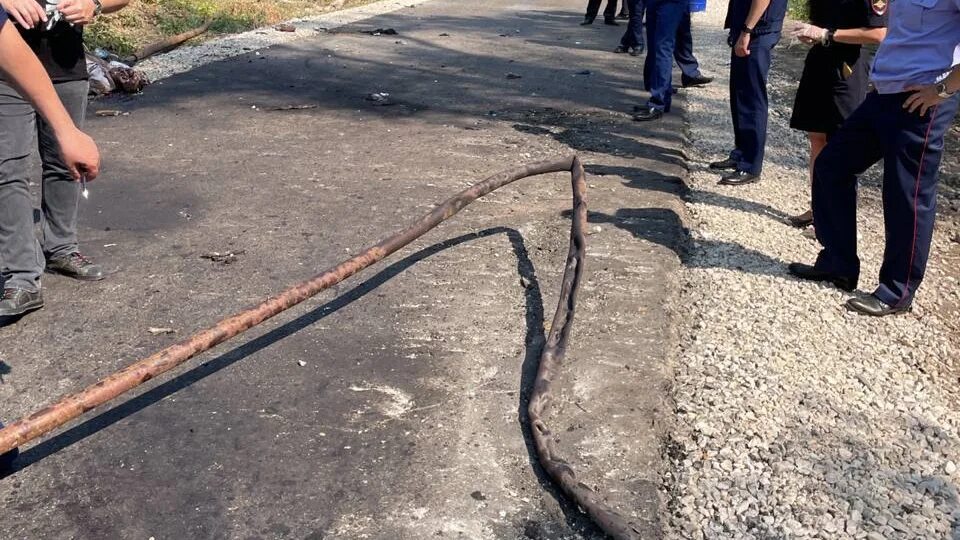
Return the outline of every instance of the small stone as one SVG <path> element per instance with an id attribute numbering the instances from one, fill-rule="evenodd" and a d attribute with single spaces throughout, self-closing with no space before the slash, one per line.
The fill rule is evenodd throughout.
<path id="1" fill-rule="evenodd" d="M 952 461 L 947 461 L 944 468 L 946 474 L 950 475 L 954 474 L 957 470 L 957 465 Z"/>
<path id="2" fill-rule="evenodd" d="M 482 501 L 486 500 L 486 496 L 480 491 L 479 490 L 475 491 L 470 494 L 471 498 L 472 498 L 478 501 Z"/>

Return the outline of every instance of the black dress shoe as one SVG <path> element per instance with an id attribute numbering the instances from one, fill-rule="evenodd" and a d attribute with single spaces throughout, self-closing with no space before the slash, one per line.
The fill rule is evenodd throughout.
<path id="1" fill-rule="evenodd" d="M 633 121 L 649 121 L 661 119 L 663 115 L 663 110 L 653 107 L 647 106 L 639 109 L 633 116 Z"/>
<path id="2" fill-rule="evenodd" d="M 617 54 L 622 54 L 630 52 L 630 48 L 625 47 L 621 45 L 619 45 L 612 51 Z"/>
<path id="3" fill-rule="evenodd" d="M 74 252 L 65 256 L 48 259 L 46 266 L 46 270 L 51 273 L 59 274 L 79 280 L 86 281 L 98 281 L 104 279 L 104 275 L 101 267 L 95 264 L 78 252 Z"/>
<path id="4" fill-rule="evenodd" d="M 760 175 L 752 174 L 742 170 L 737 169 L 722 176 L 718 184 L 723 185 L 736 186 L 754 183 L 760 181 Z"/>
<path id="5" fill-rule="evenodd" d="M 691 77 L 681 76 L 681 83 L 682 87 L 686 88 L 691 87 L 700 87 L 706 85 L 710 83 L 714 80 L 712 77 L 708 77 L 700 75 L 696 77 Z"/>
<path id="6" fill-rule="evenodd" d="M 813 266 L 800 263 L 792 263 L 788 265 L 789 273 L 801 279 L 820 282 L 830 282 L 838 288 L 845 291 L 850 292 L 856 289 L 858 279 L 840 276 L 821 270 Z"/>
<path id="7" fill-rule="evenodd" d="M 17 317 L 41 308 L 45 305 L 40 291 L 34 292 L 19 288 L 5 288 L 3 292 L 2 298 L 0 298 L 0 317 Z"/>
<path id="8" fill-rule="evenodd" d="M 873 294 L 863 297 L 853 298 L 847 301 L 846 305 L 848 309 L 860 313 L 872 316 L 879 317 L 906 312 L 912 309 L 910 304 L 899 307 L 893 307 L 886 304 Z"/>
<path id="9" fill-rule="evenodd" d="M 619 26 L 619 23 L 616 22 L 615 18 L 611 17 L 607 17 L 603 20 L 605 25 L 614 26 Z"/>
<path id="10" fill-rule="evenodd" d="M 643 55 L 644 51 L 644 47 L 645 46 L 641 45 L 632 48 L 629 53 L 632 56 L 639 56 Z"/>
<path id="11" fill-rule="evenodd" d="M 579 24 L 583 26 L 587 25 L 591 25 L 594 21 L 596 17 L 590 16 L 585 16 L 584 21 Z"/>
<path id="12" fill-rule="evenodd" d="M 708 167 L 713 170 L 734 170 L 738 167 L 738 162 L 731 158 L 727 158 L 719 161 L 711 162 Z"/>
<path id="13" fill-rule="evenodd" d="M 618 19 L 629 19 L 629 13 L 627 13 L 622 11 L 615 17 Z"/>

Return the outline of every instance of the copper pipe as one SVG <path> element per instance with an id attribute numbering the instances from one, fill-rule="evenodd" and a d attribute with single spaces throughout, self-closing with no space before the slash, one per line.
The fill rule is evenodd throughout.
<path id="1" fill-rule="evenodd" d="M 542 417 L 549 405 L 553 380 L 558 376 L 571 326 L 585 257 L 584 229 L 586 225 L 585 173 L 579 158 L 571 156 L 560 160 L 543 162 L 509 170 L 493 176 L 457 194 L 409 226 L 342 263 L 288 289 L 253 308 L 243 311 L 129 366 L 98 382 L 0 430 L 0 456 L 63 425 L 89 411 L 184 363 L 190 359 L 335 285 L 392 254 L 428 232 L 480 197 L 523 178 L 550 173 L 570 171 L 572 179 L 573 209 L 569 251 L 562 281 L 560 300 L 541 358 L 528 409 L 534 443 L 542 466 L 560 487 L 606 532 L 617 539 L 639 539 L 639 530 L 602 502 L 598 494 L 578 481 L 571 467 L 557 455 L 550 431 Z"/>

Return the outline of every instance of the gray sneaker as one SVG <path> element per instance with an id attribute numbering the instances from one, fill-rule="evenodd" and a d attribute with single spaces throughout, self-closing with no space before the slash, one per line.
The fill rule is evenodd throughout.
<path id="1" fill-rule="evenodd" d="M 48 259 L 46 265 L 46 270 L 51 273 L 59 274 L 79 280 L 86 281 L 98 281 L 104 279 L 104 275 L 101 267 L 97 265 L 78 252 L 74 252 L 65 256 Z"/>
<path id="2" fill-rule="evenodd" d="M 0 317 L 12 317 L 19 316 L 44 307 L 44 302 L 41 293 L 28 291 L 20 288 L 5 288 L 3 292 L 2 298 L 0 298 Z"/>

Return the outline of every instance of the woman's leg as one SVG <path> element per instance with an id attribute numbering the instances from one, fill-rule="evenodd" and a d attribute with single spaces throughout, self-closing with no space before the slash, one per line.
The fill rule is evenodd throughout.
<path id="1" fill-rule="evenodd" d="M 827 134 L 816 132 L 808 132 L 808 137 L 810 145 L 809 166 L 809 176 L 812 184 L 812 177 L 815 163 L 817 158 L 826 145 L 828 140 Z M 810 224 L 813 219 L 812 211 L 808 206 L 808 210 L 796 216 L 790 217 L 790 223 L 795 226 L 800 227 L 804 227 Z"/>

